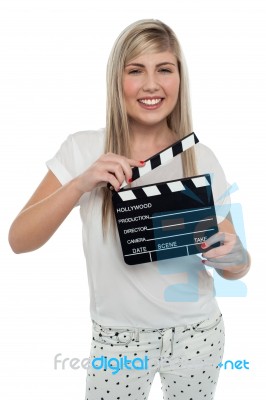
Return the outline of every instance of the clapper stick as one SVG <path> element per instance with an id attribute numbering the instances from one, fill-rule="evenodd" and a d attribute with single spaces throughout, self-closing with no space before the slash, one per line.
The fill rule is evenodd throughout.
<path id="1" fill-rule="evenodd" d="M 180 140 L 179 140 L 170 146 L 157 153 L 150 158 L 145 161 L 146 165 L 140 168 L 136 167 L 132 167 L 132 182 L 142 176 L 154 169 L 166 163 L 172 159 L 172 158 L 188 149 L 195 145 L 199 141 L 197 137 L 194 132 L 191 133 Z M 125 181 L 121 184 L 120 190 L 129 184 Z M 107 187 L 113 191 L 113 186 L 108 182 Z"/>

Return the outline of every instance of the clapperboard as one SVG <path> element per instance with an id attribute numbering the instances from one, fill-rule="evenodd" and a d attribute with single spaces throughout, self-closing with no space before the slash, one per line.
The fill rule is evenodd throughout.
<path id="1" fill-rule="evenodd" d="M 202 175 L 124 189 L 128 184 L 124 181 L 119 191 L 112 190 L 112 200 L 125 263 L 132 265 L 190 255 L 204 252 L 200 246 L 207 238 L 218 232 L 210 175 Z M 148 159 L 144 167 L 132 167 L 132 181 L 133 181 L 170 160 L 174 157 L 196 144 L 199 140 L 193 131 L 192 133 Z M 207 248 L 218 247 L 219 242 Z M 109 183 L 108 188 L 113 189 Z"/>

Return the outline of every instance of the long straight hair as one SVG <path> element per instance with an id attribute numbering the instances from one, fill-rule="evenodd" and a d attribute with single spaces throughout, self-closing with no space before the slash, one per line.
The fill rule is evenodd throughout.
<path id="1" fill-rule="evenodd" d="M 171 51 L 176 57 L 180 79 L 178 100 L 172 112 L 167 118 L 168 127 L 176 134 L 177 141 L 193 131 L 190 100 L 188 75 L 186 63 L 180 44 L 175 34 L 170 27 L 158 20 L 150 19 L 145 19 L 135 22 L 124 29 L 115 42 L 109 57 L 107 67 L 107 97 L 106 120 L 106 131 L 104 153 L 110 152 L 130 158 L 130 135 L 128 118 L 124 101 L 122 82 L 124 69 L 126 64 L 141 54 L 148 52 L 159 53 L 157 52 Z M 112 206 L 112 193 L 107 187 L 101 188 L 103 193 L 102 214 L 102 221 L 103 237 L 107 235 L 108 225 L 111 223 L 115 234 L 115 218 Z M 184 177 L 197 175 L 197 169 L 194 148 L 192 147 L 181 154 Z"/>

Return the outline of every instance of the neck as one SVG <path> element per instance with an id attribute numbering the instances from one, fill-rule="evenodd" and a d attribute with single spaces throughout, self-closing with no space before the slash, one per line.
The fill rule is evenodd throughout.
<path id="1" fill-rule="evenodd" d="M 143 127 L 135 123 L 130 125 L 130 139 L 132 148 L 143 148 L 166 147 L 169 142 L 176 140 L 176 136 L 167 125 L 166 123 L 161 124 L 154 126 L 147 126 Z"/>

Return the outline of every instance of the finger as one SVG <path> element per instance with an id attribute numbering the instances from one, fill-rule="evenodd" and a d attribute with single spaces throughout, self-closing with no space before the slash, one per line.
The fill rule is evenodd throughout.
<path id="1" fill-rule="evenodd" d="M 224 244 L 231 243 L 229 242 L 236 243 L 237 239 L 237 235 L 236 234 L 232 234 L 225 232 L 217 232 L 217 233 L 208 238 L 204 243 L 202 243 L 201 247 L 204 249 L 220 241 L 221 242 Z"/>
<path id="2" fill-rule="evenodd" d="M 122 158 L 121 161 L 121 165 L 123 166 L 124 174 L 125 172 L 126 182 L 128 183 L 132 182 L 132 168 L 135 167 L 142 167 L 145 165 L 145 161 L 138 161 L 133 159 L 127 158 Z"/>
<path id="3" fill-rule="evenodd" d="M 107 173 L 106 177 L 105 182 L 109 182 L 113 188 L 117 191 L 119 190 L 121 185 L 120 184 L 120 183 L 116 178 L 114 174 L 110 173 L 107 172 Z"/>
<path id="4" fill-rule="evenodd" d="M 201 248 L 205 249 L 218 242 L 224 242 L 225 238 L 225 233 L 223 232 L 217 232 L 217 233 L 209 237 L 205 242 L 201 244 Z"/>
<path id="5" fill-rule="evenodd" d="M 230 253 L 226 254 L 221 257 L 206 258 L 209 261 L 221 263 L 225 262 L 226 263 L 231 263 L 231 265 L 239 265 L 246 264 L 247 262 L 247 252 L 245 251 L 241 251 L 234 253 Z"/>
<path id="6" fill-rule="evenodd" d="M 230 254 L 234 253 L 238 251 L 240 247 L 235 244 L 236 243 L 232 242 L 225 241 L 224 244 L 221 240 L 220 242 L 220 246 L 218 247 L 213 248 L 209 250 L 204 251 L 203 255 L 207 258 L 218 257 L 219 257 L 226 254 Z"/>
<path id="7" fill-rule="evenodd" d="M 243 269 L 243 264 L 235 264 L 231 262 L 220 263 L 212 261 L 207 260 L 203 260 L 204 265 L 207 266 L 212 267 L 216 269 L 223 270 L 229 270 L 230 272 L 237 273 Z"/>
<path id="8" fill-rule="evenodd" d="M 203 256 L 207 258 L 212 258 L 219 257 L 225 255 L 230 255 L 235 254 L 239 252 L 241 252 L 241 247 L 237 242 L 237 244 L 234 242 L 226 242 L 225 240 L 225 244 L 222 244 L 218 247 L 208 250 L 203 253 Z"/>
<path id="9" fill-rule="evenodd" d="M 234 257 L 232 255 L 226 254 L 228 255 L 224 255 L 219 257 L 206 257 L 207 261 L 213 262 L 216 263 L 216 262 L 221 264 L 222 263 L 229 263 L 233 264 L 234 262 Z M 203 257 L 205 257 L 204 255 Z"/>
<path id="10" fill-rule="evenodd" d="M 139 161 L 122 156 L 114 154 L 108 154 L 108 158 L 110 158 L 121 165 L 124 175 L 124 177 L 122 181 L 119 183 L 123 184 L 125 179 L 125 183 L 130 183 L 132 180 L 132 170 L 131 166 L 134 167 L 136 166 L 139 167 L 146 165 L 144 161 Z"/>
<path id="11" fill-rule="evenodd" d="M 209 259 L 210 258 L 220 257 L 226 254 L 228 254 L 228 251 L 227 246 L 223 245 L 220 245 L 220 246 L 209 250 L 202 253 L 202 256 Z"/>
<path id="12" fill-rule="evenodd" d="M 141 161 L 130 158 L 113 153 L 106 153 L 103 155 L 108 162 L 108 160 L 112 161 L 114 160 L 116 161 L 120 159 L 123 160 L 127 160 L 130 166 L 135 167 L 140 167 L 145 165 L 146 163 L 146 161 Z"/>
<path id="13" fill-rule="evenodd" d="M 137 167 L 141 167 L 145 165 L 146 163 L 145 161 L 141 161 L 129 158 L 127 159 L 130 165 L 130 166 Z"/>
<path id="14" fill-rule="evenodd" d="M 120 158 L 119 161 L 123 170 L 124 175 L 124 179 L 126 183 L 128 183 L 132 182 L 132 170 L 131 166 L 129 162 L 130 160 L 126 158 Z M 121 182 L 121 184 L 123 183 L 125 182 Z"/>
<path id="15" fill-rule="evenodd" d="M 233 267 L 232 264 L 233 263 L 220 263 L 207 260 L 205 260 L 201 261 L 203 262 L 205 266 L 214 267 L 212 268 L 224 270 L 227 269 L 231 269 Z"/>
<path id="16" fill-rule="evenodd" d="M 121 185 L 125 178 L 124 169 L 123 171 L 122 165 L 118 162 L 113 162 L 107 161 L 109 162 L 103 161 L 102 166 L 101 164 L 101 169 L 108 172 L 114 174 L 116 178 L 120 185 Z"/>
<path id="17" fill-rule="evenodd" d="M 116 172 L 111 172 L 107 170 L 106 169 L 106 165 L 105 167 L 101 166 L 101 168 L 98 168 L 97 172 L 97 176 L 95 176 L 96 181 L 97 183 L 97 187 L 101 187 L 106 186 L 106 183 L 110 183 L 111 187 L 115 189 L 115 190 L 119 190 L 121 186 L 120 182 L 117 177 L 115 173 Z M 117 167 L 111 167 L 113 166 L 109 164 L 109 169 L 115 171 L 115 168 Z M 124 177 L 123 173 L 122 176 Z"/>

